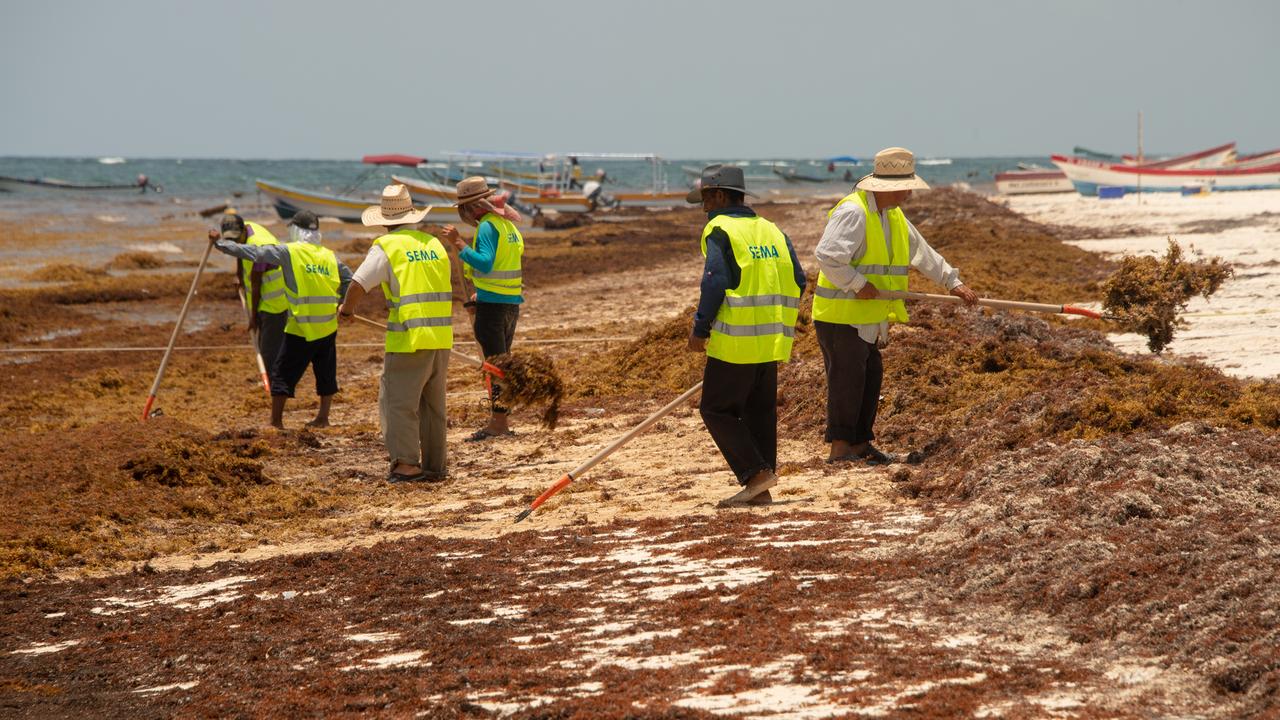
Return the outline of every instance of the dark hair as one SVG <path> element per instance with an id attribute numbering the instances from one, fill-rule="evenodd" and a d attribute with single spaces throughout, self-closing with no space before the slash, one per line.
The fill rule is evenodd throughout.
<path id="1" fill-rule="evenodd" d="M 714 188 L 724 194 L 727 201 L 732 205 L 742 205 L 745 199 L 745 195 L 742 191 L 725 188 Z"/>

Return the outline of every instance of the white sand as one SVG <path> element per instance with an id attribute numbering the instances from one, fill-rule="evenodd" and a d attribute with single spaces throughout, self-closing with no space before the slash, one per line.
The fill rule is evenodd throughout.
<path id="1" fill-rule="evenodd" d="M 1187 308 L 1188 327 L 1178 331 L 1168 352 L 1198 357 L 1234 376 L 1263 378 L 1280 376 L 1280 190 L 1217 193 L 1187 197 L 1169 193 L 1136 195 L 1110 201 L 1070 194 L 1008 197 L 998 200 L 1011 209 L 1042 222 L 1098 229 L 1100 238 L 1072 242 L 1083 249 L 1115 256 L 1126 254 L 1163 254 L 1170 237 L 1182 245 L 1189 258 L 1219 256 L 1233 264 L 1237 274 L 1208 301 L 1196 297 Z M 1111 339 L 1123 350 L 1146 354 L 1146 338 L 1132 334 L 1116 334 Z"/>

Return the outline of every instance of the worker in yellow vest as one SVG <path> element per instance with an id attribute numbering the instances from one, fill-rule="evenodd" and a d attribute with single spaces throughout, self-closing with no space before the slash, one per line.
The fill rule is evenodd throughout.
<path id="1" fill-rule="evenodd" d="M 457 186 L 457 211 L 462 221 L 477 228 L 470 243 L 466 242 L 452 225 L 445 226 L 442 235 L 457 249 L 465 277 L 473 282 L 476 294 L 464 304 L 473 320 L 473 332 L 485 358 L 510 352 L 522 302 L 522 257 L 524 250 L 523 237 L 514 223 L 520 216 L 507 205 L 500 207 L 488 200 L 494 193 L 482 176 L 464 178 Z M 514 434 L 509 428 L 508 411 L 502 401 L 502 385 L 494 381 L 490 391 L 491 413 L 486 426 L 470 435 L 466 440 L 473 442 Z"/>
<path id="2" fill-rule="evenodd" d="M 745 183 L 742 168 L 717 164 L 705 167 L 698 185 L 686 196 L 689 203 L 700 203 L 709 216 L 701 237 L 701 248 L 705 259 L 700 298 L 688 344 L 688 350 L 707 353 L 700 407 L 703 422 L 743 488 L 720 506 L 763 505 L 772 501 L 770 490 L 777 482 L 777 366 L 790 358 L 801 291 L 807 281 L 789 238 L 776 226 L 745 205 Z"/>
<path id="3" fill-rule="evenodd" d="M 883 378 L 882 349 L 888 345 L 889 323 L 905 323 L 909 320 L 904 301 L 878 299 L 880 290 L 907 291 L 910 266 L 973 306 L 979 297 L 962 283 L 957 272 L 925 240 L 905 216 L 900 207 L 916 189 L 929 188 L 915 173 L 914 155 L 908 150 L 894 147 L 883 150 L 874 157 L 874 172 L 861 178 L 851 193 L 832 208 L 823 234 L 814 253 L 821 268 L 813 302 L 813 317 L 828 380 L 826 439 L 831 445 L 828 462 L 861 461 L 874 465 L 892 463 L 893 457 L 871 444 Z"/>
<path id="4" fill-rule="evenodd" d="M 446 375 L 453 341 L 452 328 L 453 302 L 462 300 L 458 267 L 438 238 L 416 228 L 431 208 L 414 209 L 406 186 L 397 184 L 384 187 L 379 205 L 367 208 L 362 215 L 363 225 L 381 228 L 384 233 L 376 239 L 354 275 L 338 313 L 344 318 L 351 317 L 365 294 L 380 286 L 388 308 L 384 363 L 379 392 L 379 405 L 382 434 L 390 460 L 388 482 L 439 482 L 447 475 L 446 418 Z"/>
<path id="5" fill-rule="evenodd" d="M 282 346 L 269 371 L 272 397 L 271 425 L 283 428 L 283 413 L 287 399 L 293 397 L 295 388 L 308 366 L 312 367 L 320 400 L 316 417 L 306 425 L 314 427 L 328 427 L 332 398 L 338 391 L 336 350 L 337 306 L 352 277 L 350 269 L 322 244 L 318 218 L 308 210 L 294 215 L 289 225 L 290 243 L 263 245 L 237 244 L 210 233 L 210 239 L 218 250 L 234 257 L 281 270 L 289 311 Z"/>
<path id="6" fill-rule="evenodd" d="M 249 329 L 257 331 L 258 351 L 269 369 L 272 365 L 281 345 L 288 318 L 288 309 L 282 269 L 261 263 L 255 263 L 245 260 L 237 260 L 238 271 L 237 276 L 238 282 L 245 291 L 245 299 L 249 316 Z M 261 224 L 245 220 L 233 210 L 223 217 L 221 234 L 222 238 L 252 245 L 271 245 L 279 243 L 274 235 Z"/>

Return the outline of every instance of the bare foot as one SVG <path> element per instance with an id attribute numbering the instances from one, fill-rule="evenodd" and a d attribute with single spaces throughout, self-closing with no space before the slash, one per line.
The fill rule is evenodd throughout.
<path id="1" fill-rule="evenodd" d="M 321 428 L 329 427 L 330 425 L 328 418 L 316 418 L 306 423 L 306 426 L 310 427 Z"/>

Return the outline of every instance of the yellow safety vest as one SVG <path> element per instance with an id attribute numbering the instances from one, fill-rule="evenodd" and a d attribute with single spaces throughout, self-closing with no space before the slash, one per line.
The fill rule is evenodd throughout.
<path id="1" fill-rule="evenodd" d="M 402 228 L 380 237 L 374 242 L 387 255 L 391 272 L 390 282 L 380 285 L 389 306 L 385 347 L 386 352 L 406 353 L 430 349 L 448 349 L 452 347 L 452 292 L 449 256 L 441 242 L 429 233 Z"/>
<path id="2" fill-rule="evenodd" d="M 794 269 L 785 236 L 772 222 L 760 217 L 733 217 L 722 215 L 714 218 L 705 226 L 701 239 L 702 255 L 706 256 L 708 234 L 720 227 L 729 237 L 734 257 L 741 271 L 741 281 L 737 287 L 726 291 L 726 296 L 714 319 L 706 349 L 708 356 L 734 364 L 755 364 L 790 359 L 801 291 L 794 278 Z"/>
<path id="3" fill-rule="evenodd" d="M 862 256 L 851 260 L 850 265 L 867 279 L 878 290 L 907 291 L 910 262 L 909 231 L 905 216 L 899 207 L 887 211 L 891 234 L 892 256 L 886 244 L 884 232 L 879 214 L 870 211 L 865 191 L 855 191 L 841 200 L 828 213 L 829 218 L 843 203 L 858 202 L 866 217 L 866 248 Z M 820 271 L 813 303 L 813 319 L 829 323 L 848 324 L 875 324 L 885 321 L 907 323 L 909 319 L 905 304 L 900 300 L 856 300 L 855 293 L 839 289 Z"/>
<path id="4" fill-rule="evenodd" d="M 341 284 L 336 256 L 332 251 L 322 246 L 306 242 L 292 242 L 287 244 L 289 250 L 290 270 L 296 291 L 286 286 L 286 296 L 291 312 L 284 332 L 313 341 L 321 339 L 337 331 L 337 307 L 340 300 L 338 294 Z"/>
<path id="5" fill-rule="evenodd" d="M 270 313 L 282 313 L 288 310 L 289 305 L 285 295 L 285 283 L 282 268 L 276 267 L 263 273 L 260 286 L 262 297 L 257 310 Z M 247 244 L 257 246 L 278 244 L 278 241 L 271 232 L 258 223 L 246 222 L 248 235 Z M 252 293 L 251 274 L 254 263 L 246 260 L 240 260 L 242 275 L 247 294 L 247 301 L 251 310 L 254 306 L 254 301 Z"/>
<path id="6" fill-rule="evenodd" d="M 496 230 L 498 235 L 494 265 L 488 273 L 478 272 L 464 262 L 464 276 L 472 280 L 476 288 L 497 294 L 516 296 L 522 293 L 522 282 L 521 259 L 524 248 L 522 237 L 515 225 L 506 219 L 493 213 L 486 213 L 479 223 L 490 222 Z M 472 249 L 476 250 L 479 232 L 477 227 L 477 232 L 472 242 Z"/>

